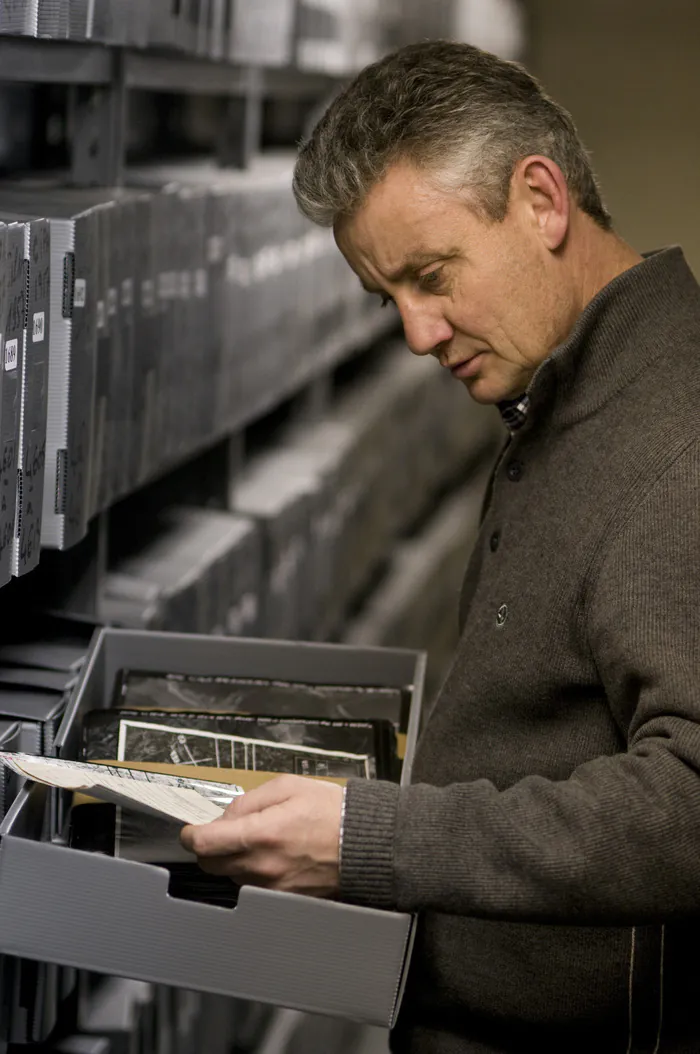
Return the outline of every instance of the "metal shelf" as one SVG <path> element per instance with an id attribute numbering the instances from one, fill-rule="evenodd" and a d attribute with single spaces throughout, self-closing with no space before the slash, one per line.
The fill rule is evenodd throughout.
<path id="1" fill-rule="evenodd" d="M 265 96 L 272 99 L 284 99 L 288 98 L 307 99 L 322 99 L 342 85 L 351 75 L 335 75 L 301 70 L 291 67 L 282 68 L 261 70 L 262 90 Z"/>
<path id="2" fill-rule="evenodd" d="M 73 84 L 78 85 L 105 85 L 111 83 L 114 73 L 113 51 L 101 45 L 17 36 L 0 36 L 0 82 Z"/>
<path id="3" fill-rule="evenodd" d="M 147 52 L 127 51 L 124 56 L 125 79 L 127 87 L 162 92 L 175 92 L 232 96 L 245 94 L 249 86 L 248 69 L 220 61 L 193 58 L 175 54 L 155 54 Z"/>
<path id="4" fill-rule="evenodd" d="M 240 64 L 165 51 L 137 49 L 84 42 L 22 36 L 0 35 L 0 83 L 63 84 L 70 87 L 72 182 L 80 186 L 120 186 L 123 176 L 129 91 L 135 89 L 176 94 L 217 96 L 227 100 L 221 112 L 217 145 L 218 160 L 225 167 L 247 168 L 259 148 L 262 133 L 264 101 L 302 100 L 320 102 L 327 99 L 342 82 L 340 77 L 288 68 L 270 68 Z"/>
<path id="5" fill-rule="evenodd" d="M 115 81 L 121 59 L 125 87 L 160 92 L 204 94 L 234 97 L 244 95 L 253 87 L 268 98 L 321 98 L 338 85 L 340 79 L 329 75 L 304 71 L 293 68 L 260 68 L 175 53 L 144 51 L 98 44 L 19 36 L 0 36 L 0 82 L 105 86 Z"/>
<path id="6" fill-rule="evenodd" d="M 233 97 L 246 94 L 253 86 L 265 98 L 322 98 L 338 85 L 339 79 L 326 75 L 303 71 L 291 67 L 279 68 L 252 67 L 220 61 L 173 54 L 127 51 L 125 55 L 125 78 L 127 87 L 155 91 L 217 95 Z"/>

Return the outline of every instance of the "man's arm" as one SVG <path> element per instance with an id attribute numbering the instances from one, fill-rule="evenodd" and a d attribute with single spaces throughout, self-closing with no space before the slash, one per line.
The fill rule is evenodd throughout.
<path id="1" fill-rule="evenodd" d="M 628 739 L 628 752 L 590 761 L 559 783 L 532 775 L 501 793 L 487 780 L 441 788 L 420 785 L 403 788 L 352 780 L 347 793 L 340 896 L 362 903 L 408 910 L 424 909 L 515 921 L 614 923 L 653 921 L 697 911 L 700 897 L 700 455 L 697 444 L 686 450 L 656 484 L 611 544 L 590 588 L 587 620 L 591 649 L 615 718 Z"/>

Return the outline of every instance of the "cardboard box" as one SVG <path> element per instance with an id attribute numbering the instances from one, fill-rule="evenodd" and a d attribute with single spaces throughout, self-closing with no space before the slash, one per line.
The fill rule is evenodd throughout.
<path id="1" fill-rule="evenodd" d="M 414 920 L 409 916 L 244 886 L 234 911 L 168 897 L 168 873 L 159 868 L 77 851 L 39 840 L 47 799 L 45 788 L 36 785 L 20 793 L 0 829 L 0 894 L 4 909 L 0 951 L 30 959 L 49 960 L 105 974 L 241 998 L 390 1027 L 398 1014 L 413 938 Z M 198 674 L 231 675 L 301 681 L 305 683 L 400 687 L 412 695 L 403 779 L 408 781 L 420 718 L 425 656 L 404 650 L 353 649 L 337 646 L 102 630 L 83 670 L 82 679 L 56 741 L 62 757 L 76 756 L 82 715 L 86 710 L 109 705 L 116 672 L 125 667 Z"/>

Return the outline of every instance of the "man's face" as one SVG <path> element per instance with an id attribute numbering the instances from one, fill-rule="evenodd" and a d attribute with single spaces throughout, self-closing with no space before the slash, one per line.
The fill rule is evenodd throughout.
<path id="1" fill-rule="evenodd" d="M 514 184 L 507 216 L 501 223 L 482 219 L 461 195 L 437 189 L 427 175 L 400 161 L 370 193 L 359 213 L 338 223 L 335 232 L 337 244 L 366 289 L 394 302 L 402 318 L 407 344 L 416 355 L 432 354 L 464 384 L 477 402 L 493 403 L 522 394 L 538 366 L 569 331 L 571 307 L 563 289 L 561 271 L 540 237 L 537 216 L 523 183 L 522 194 Z"/>

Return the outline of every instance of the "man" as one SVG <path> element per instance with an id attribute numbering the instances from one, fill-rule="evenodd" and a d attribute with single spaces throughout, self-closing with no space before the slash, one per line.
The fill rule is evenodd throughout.
<path id="1" fill-rule="evenodd" d="M 355 780 L 346 791 L 340 855 L 341 794 L 336 787 L 282 778 L 236 804 L 220 822 L 182 834 L 206 868 L 250 882 L 420 913 L 419 937 L 393 1049 L 412 1054 L 571 1054 L 596 1051 L 683 1054 L 700 1051 L 698 942 L 700 933 L 700 291 L 678 248 L 641 257 L 615 234 L 572 120 L 523 69 L 464 45 L 435 42 L 409 47 L 365 70 L 333 104 L 300 154 L 294 186 L 300 206 L 315 221 L 333 225 L 339 247 L 365 286 L 396 305 L 412 352 L 434 355 L 479 402 L 500 404 L 512 435 L 495 471 L 481 532 L 464 581 L 460 611 L 462 634 L 455 661 L 420 742 L 411 787 Z"/>

